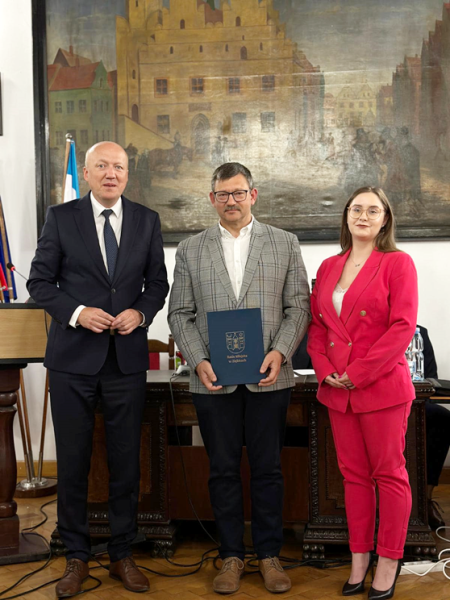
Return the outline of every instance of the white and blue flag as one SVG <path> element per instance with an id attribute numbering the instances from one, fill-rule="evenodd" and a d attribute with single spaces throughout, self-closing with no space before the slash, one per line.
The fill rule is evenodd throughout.
<path id="1" fill-rule="evenodd" d="M 67 168 L 65 183 L 65 187 L 63 197 L 63 202 L 67 202 L 79 198 L 79 188 L 75 147 L 75 143 L 72 139 L 70 146 Z"/>

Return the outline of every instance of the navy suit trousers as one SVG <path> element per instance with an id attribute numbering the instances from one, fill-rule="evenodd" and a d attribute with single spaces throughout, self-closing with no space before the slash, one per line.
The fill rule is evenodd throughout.
<path id="1" fill-rule="evenodd" d="M 83 375 L 49 370 L 52 415 L 56 441 L 58 476 L 58 528 L 61 538 L 68 550 L 67 558 L 77 558 L 87 562 L 90 557 L 90 543 L 87 510 L 88 478 L 91 458 L 96 405 L 100 400 L 105 428 L 109 475 L 109 518 L 111 534 L 108 550 L 111 561 L 120 560 L 131 554 L 130 545 L 137 533 L 137 511 L 140 475 L 139 462 L 141 426 L 145 400 L 146 371 L 127 375 L 122 374 L 118 366 L 115 349 L 115 338 L 111 336 L 107 358 L 101 370 L 96 375 Z"/>
<path id="2" fill-rule="evenodd" d="M 251 473 L 252 536 L 255 551 L 260 559 L 279 555 L 283 542 L 282 516 L 284 493 L 284 486 L 280 456 L 283 445 L 287 414 L 291 393 L 291 388 L 270 392 L 254 393 L 241 384 L 233 393 L 224 395 L 192 394 L 201 432 L 210 463 L 209 489 L 211 502 L 221 541 L 220 554 L 221 558 L 236 556 L 243 559 L 245 554 L 243 498 L 240 468 L 243 444 L 246 444 Z"/>

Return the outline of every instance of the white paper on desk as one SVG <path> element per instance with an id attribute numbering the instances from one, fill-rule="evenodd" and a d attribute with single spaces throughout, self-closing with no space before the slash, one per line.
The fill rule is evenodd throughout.
<path id="1" fill-rule="evenodd" d="M 294 372 L 294 374 L 298 376 L 303 375 L 314 375 L 315 373 L 316 372 L 312 369 L 295 369 Z"/>

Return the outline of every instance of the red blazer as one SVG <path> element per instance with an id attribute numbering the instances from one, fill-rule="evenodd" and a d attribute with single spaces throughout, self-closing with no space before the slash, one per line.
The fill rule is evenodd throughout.
<path id="1" fill-rule="evenodd" d="M 384 253 L 374 250 L 345 294 L 340 317 L 338 317 L 332 301 L 332 294 L 340 277 L 349 253 L 327 259 L 320 266 L 311 299 L 312 320 L 308 334 L 308 349 L 319 383 L 317 399 L 332 409 L 345 412 L 349 401 L 354 412 L 369 412 L 407 402 L 416 397 L 405 355 L 406 350 L 414 334 L 417 321 L 418 301 L 417 273 L 411 257 L 403 252 Z M 341 375 L 346 371 L 356 390 L 336 389 L 323 382 L 333 371 Z"/>

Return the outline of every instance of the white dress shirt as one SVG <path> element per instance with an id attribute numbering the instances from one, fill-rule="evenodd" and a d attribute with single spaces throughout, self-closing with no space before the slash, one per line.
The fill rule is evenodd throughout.
<path id="1" fill-rule="evenodd" d="M 238 300 L 242 284 L 243 277 L 248 256 L 251 233 L 254 219 L 252 215 L 252 221 L 246 226 L 241 229 L 237 238 L 235 237 L 226 229 L 219 222 L 219 226 L 221 234 L 221 239 L 225 262 L 227 269 L 236 298 Z"/>
<path id="2" fill-rule="evenodd" d="M 102 214 L 102 212 L 107 209 L 97 201 L 91 191 L 90 196 L 94 218 L 100 249 L 107 272 L 108 272 L 108 268 L 105 244 L 104 233 L 105 218 Z M 111 207 L 112 213 L 110 216 L 109 220 L 117 241 L 118 247 L 120 247 L 120 243 L 123 217 L 123 211 L 122 198 L 120 197 L 114 206 Z M 80 304 L 74 312 L 69 322 L 70 326 L 74 327 L 78 326 L 77 320 L 81 311 L 86 307 Z M 140 326 L 144 325 L 145 318 L 143 314 L 143 320 Z"/>

